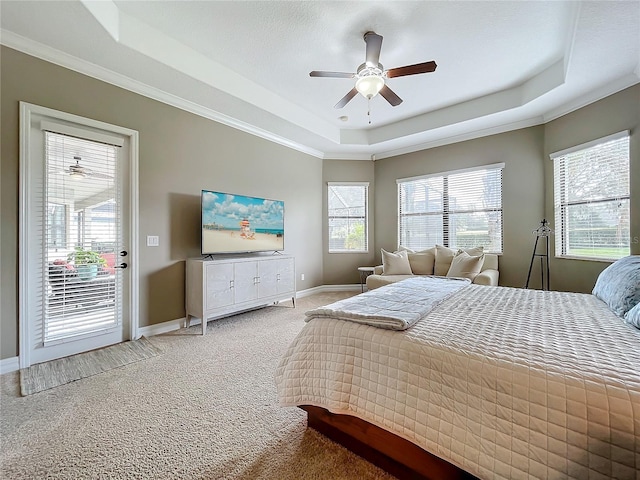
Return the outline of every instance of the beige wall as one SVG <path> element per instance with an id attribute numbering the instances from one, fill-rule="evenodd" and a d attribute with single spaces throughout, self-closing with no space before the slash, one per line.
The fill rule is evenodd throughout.
<path id="1" fill-rule="evenodd" d="M 326 220 L 328 216 L 327 207 L 328 182 L 369 182 L 369 201 L 368 205 L 369 235 L 369 253 L 328 253 L 328 226 L 327 221 L 323 219 L 323 247 L 324 284 L 331 285 L 360 283 L 360 278 L 357 270 L 358 266 L 369 266 L 374 265 L 375 257 L 374 231 L 375 225 L 374 203 L 375 197 L 374 162 L 369 161 L 324 160 L 323 165 L 323 176 L 322 183 L 323 195 L 322 199 L 323 205 L 323 211 L 322 218 Z"/>
<path id="2" fill-rule="evenodd" d="M 636 85 L 543 125 L 380 160 L 375 163 L 376 260 L 380 260 L 379 248 L 394 249 L 397 245 L 397 196 L 396 179 L 505 161 L 503 192 L 504 220 L 504 253 L 500 258 L 500 284 L 508 286 L 524 286 L 535 239 L 531 233 L 543 217 L 554 223 L 553 192 L 553 165 L 549 157 L 551 153 L 627 129 L 631 131 L 631 254 L 640 254 L 640 85 Z M 591 292 L 598 275 L 609 263 L 554 258 L 555 245 L 553 236 L 550 242 L 551 288 L 555 290 L 583 292 Z M 540 288 L 540 270 L 536 261 L 530 286 Z"/>
<path id="3" fill-rule="evenodd" d="M 140 196 L 139 250 L 140 294 L 140 327 L 184 317 L 184 259 L 199 255 L 199 227 L 200 189 L 205 188 L 284 200 L 286 213 L 285 249 L 296 257 L 297 290 L 305 289 L 323 284 L 322 249 L 322 161 L 318 159 L 105 83 L 3 47 L 1 51 L 1 195 L 1 231 L 2 281 L 1 288 L 0 359 L 17 356 L 17 290 L 18 158 L 19 100 L 138 130 L 140 134 L 139 192 Z M 160 235 L 160 247 L 146 247 L 146 235 Z M 305 281 L 300 281 L 300 273 L 305 273 Z"/>
<path id="4" fill-rule="evenodd" d="M 631 217 L 631 254 L 640 254 L 640 84 L 639 84 L 559 118 L 545 125 L 544 163 L 546 192 L 545 199 L 545 215 L 553 222 L 554 213 L 553 202 L 553 162 L 548 158 L 549 154 L 624 130 L 630 130 Z M 598 274 L 610 263 L 564 259 L 556 259 L 552 254 L 551 261 L 551 288 L 557 290 L 584 292 L 591 292 Z M 551 250 L 555 253 L 555 244 Z"/>
<path id="5" fill-rule="evenodd" d="M 397 248 L 397 188 L 396 179 L 504 162 L 503 183 L 503 253 L 499 260 L 501 285 L 522 287 L 525 283 L 535 237 L 531 233 L 538 225 L 544 214 L 543 127 L 538 126 L 497 135 L 490 136 L 376 161 L 375 166 L 376 191 L 375 200 L 376 224 L 375 232 L 376 258 L 380 260 L 380 249 L 393 250 Z M 539 275 L 530 285 L 539 287 Z"/>
<path id="6" fill-rule="evenodd" d="M 18 108 L 20 100 L 138 130 L 140 134 L 140 326 L 149 325 L 184 317 L 184 258 L 199 255 L 199 190 L 205 188 L 283 199 L 286 206 L 286 251 L 296 256 L 297 290 L 301 290 L 324 284 L 359 283 L 357 266 L 380 263 L 380 248 L 395 249 L 397 245 L 397 198 L 396 179 L 482 165 L 504 162 L 504 254 L 500 257 L 501 285 L 522 286 L 525 281 L 535 237 L 530 233 L 544 216 L 553 222 L 553 171 L 547 154 L 625 129 L 631 129 L 632 253 L 640 254 L 640 84 L 544 125 L 375 161 L 320 160 L 312 157 L 3 47 L 1 51 L 1 84 L 0 239 L 0 359 L 17 356 L 17 338 Z M 327 183 L 331 181 L 369 181 L 370 252 L 366 254 L 327 254 L 326 202 Z M 589 292 L 605 263 L 555 259 L 551 257 L 551 280 L 553 289 Z M 145 235 L 160 235 L 160 248 L 145 247 Z M 539 270 L 535 269 L 532 286 L 539 288 Z"/>

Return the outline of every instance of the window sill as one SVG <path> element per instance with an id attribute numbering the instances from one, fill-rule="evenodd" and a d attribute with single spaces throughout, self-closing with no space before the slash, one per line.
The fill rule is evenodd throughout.
<path id="1" fill-rule="evenodd" d="M 574 260 L 585 261 L 597 262 L 606 263 L 612 263 L 618 260 L 616 259 L 607 259 L 597 258 L 587 257 L 567 256 L 556 256 L 553 258 L 560 259 Z"/>
<path id="2" fill-rule="evenodd" d="M 370 252 L 367 250 L 361 250 L 363 251 L 357 250 L 343 250 L 341 251 L 328 251 L 329 254 L 367 254 Z"/>

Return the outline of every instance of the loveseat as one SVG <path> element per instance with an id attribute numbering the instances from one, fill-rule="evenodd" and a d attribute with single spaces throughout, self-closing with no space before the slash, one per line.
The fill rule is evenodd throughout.
<path id="1" fill-rule="evenodd" d="M 388 252 L 382 249 L 382 255 L 383 265 L 376 266 L 373 273 L 366 278 L 366 286 L 370 290 L 418 275 L 452 276 L 469 278 L 474 284 L 497 286 L 499 281 L 498 255 L 484 253 L 482 247 L 467 249 L 453 249 L 437 245 L 434 247 L 418 252 L 402 247 L 396 252 Z"/>

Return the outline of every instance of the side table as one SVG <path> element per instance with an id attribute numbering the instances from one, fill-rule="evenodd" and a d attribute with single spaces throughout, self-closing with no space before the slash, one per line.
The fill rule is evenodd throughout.
<path id="1" fill-rule="evenodd" d="M 374 273 L 374 267 L 364 266 L 362 267 L 358 267 L 358 271 L 360 276 L 361 290 L 362 294 L 364 291 L 364 287 L 366 283 L 366 278 L 370 275 Z"/>

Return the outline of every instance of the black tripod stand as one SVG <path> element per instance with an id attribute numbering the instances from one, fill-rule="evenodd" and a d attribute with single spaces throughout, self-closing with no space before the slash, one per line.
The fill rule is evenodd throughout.
<path id="1" fill-rule="evenodd" d="M 535 257 L 540 257 L 541 283 L 541 288 L 544 290 L 549 290 L 549 237 L 553 232 L 550 228 L 546 219 L 543 219 L 539 227 L 532 232 L 536 235 L 536 237 L 525 287 L 528 288 Z M 545 245 L 544 253 L 537 253 L 539 239 L 544 237 Z M 545 261 L 546 263 L 546 289 L 545 286 Z"/>

